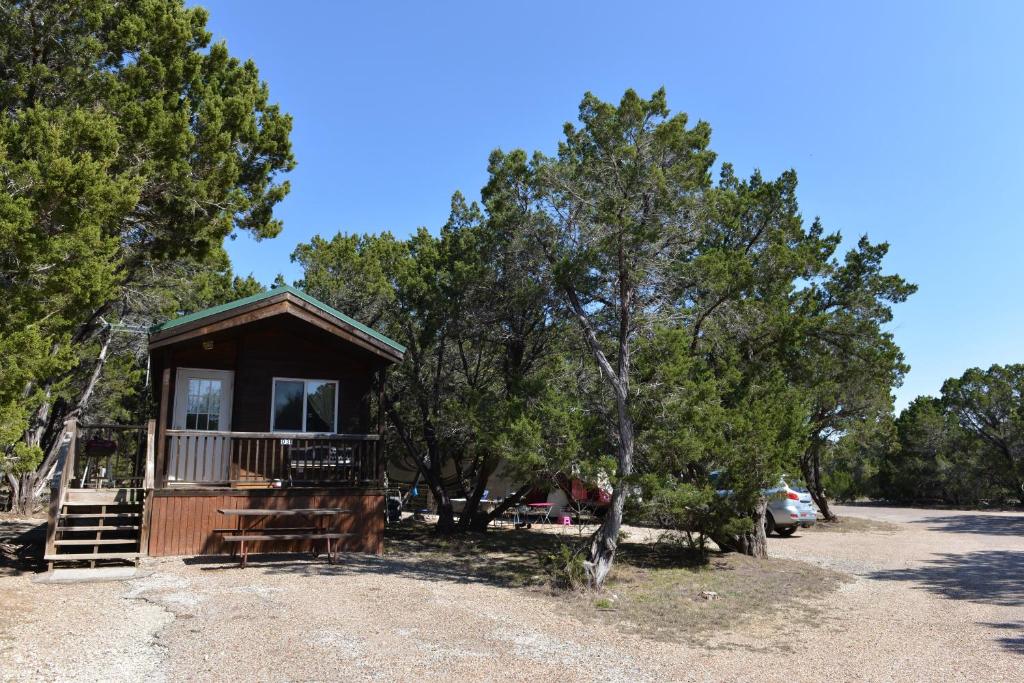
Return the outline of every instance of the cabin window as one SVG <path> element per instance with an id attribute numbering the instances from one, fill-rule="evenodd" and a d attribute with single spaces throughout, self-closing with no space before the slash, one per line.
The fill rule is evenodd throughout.
<path id="1" fill-rule="evenodd" d="M 272 431 L 323 433 L 335 433 L 337 409 L 338 385 L 337 381 L 307 379 L 275 378 L 273 382 L 272 403 Z"/>
<path id="2" fill-rule="evenodd" d="M 187 386 L 187 397 L 185 419 L 185 428 L 191 430 L 210 430 L 215 431 L 219 430 L 220 407 L 222 388 L 222 381 L 214 379 L 197 379 L 189 378 Z"/>

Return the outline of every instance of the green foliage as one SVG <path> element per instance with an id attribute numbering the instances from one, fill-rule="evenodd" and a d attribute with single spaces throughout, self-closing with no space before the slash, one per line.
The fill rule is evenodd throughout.
<path id="1" fill-rule="evenodd" d="M 1021 500 L 1022 468 L 1024 464 L 1023 415 L 1024 365 L 993 366 L 987 370 L 971 368 L 959 378 L 951 378 L 944 383 L 941 398 L 918 397 L 895 420 L 897 439 L 857 448 L 851 445 L 853 435 L 841 439 L 836 447 L 846 451 L 858 449 L 877 471 L 873 485 L 867 489 L 867 494 L 892 500 L 945 502 L 956 505 L 977 505 L 987 503 L 1013 503 Z M 841 459 L 836 472 L 850 471 L 850 459 Z"/>
<path id="2" fill-rule="evenodd" d="M 358 236 L 339 234 L 329 240 L 319 237 L 297 247 L 292 258 L 303 266 L 303 277 L 297 284 L 319 298 L 384 331 L 407 347 L 407 360 L 389 374 L 388 408 L 396 428 L 389 453 L 406 469 L 420 470 L 442 506 L 447 491 L 471 497 L 483 493 L 489 475 L 503 462 L 506 473 L 526 481 L 539 481 L 552 476 L 551 462 L 566 462 L 574 450 L 579 414 L 563 395 L 560 358 L 547 347 L 553 334 L 546 294 L 537 285 L 532 263 L 519 235 L 457 194 L 452 198 L 450 218 L 436 237 L 423 228 L 404 241 L 387 234 Z"/>
<path id="3" fill-rule="evenodd" d="M 559 589 L 577 591 L 585 588 L 587 584 L 584 566 L 584 557 L 583 548 L 573 548 L 561 543 L 556 551 L 542 556 L 541 561 L 541 566 L 553 586 Z"/>
<path id="4" fill-rule="evenodd" d="M 840 501 L 852 501 L 857 499 L 878 497 L 883 474 L 880 469 L 881 454 L 890 453 L 898 446 L 898 435 L 895 421 L 891 414 L 876 420 L 867 420 L 855 423 L 844 434 L 842 438 L 828 441 L 827 446 L 822 452 L 821 469 L 823 488 L 830 498 Z"/>
<path id="5" fill-rule="evenodd" d="M 63 413 L 90 408 L 93 369 L 103 362 L 94 354 L 101 349 L 138 358 L 139 346 L 110 340 L 108 323 L 144 326 L 204 300 L 220 300 L 226 291 L 251 291 L 259 285 L 250 279 L 223 285 L 210 280 L 228 271 L 221 244 L 237 230 L 246 230 L 258 238 L 272 237 L 281 230 L 271 211 L 289 189 L 277 176 L 294 166 L 288 139 L 292 121 L 272 103 L 254 65 L 231 57 L 223 43 L 211 44 L 203 8 L 186 8 L 181 0 L 147 0 L 124 3 L 111 0 L 15 0 L 0 7 L 0 158 L 0 288 L 0 357 L 5 365 L 0 376 L 0 448 L 23 469 L 28 460 L 15 456 L 17 441 L 45 449 L 55 440 Z M 124 360 L 109 363 L 116 376 L 101 393 L 115 417 L 140 377 L 139 368 Z"/>
<path id="6" fill-rule="evenodd" d="M 467 493 L 500 463 L 527 482 L 560 473 L 643 493 L 643 511 L 674 527 L 702 531 L 748 531 L 763 489 L 800 468 L 805 452 L 885 410 L 891 388 L 906 372 L 898 349 L 880 328 L 914 288 L 880 269 L 887 247 L 863 239 L 841 262 L 835 258 L 839 234 L 826 234 L 818 221 L 805 228 L 796 200 L 796 173 L 740 179 L 727 163 L 715 184 L 710 183 L 709 125 L 669 112 L 663 91 L 646 100 L 629 91 L 616 106 L 585 95 L 577 125 L 568 125 L 556 156 L 496 151 L 491 155 L 483 208 L 453 196 L 450 218 L 436 237 L 423 228 L 406 241 L 383 235 L 316 237 L 293 253 L 305 272 L 300 287 L 380 328 L 409 347 L 408 360 L 391 375 L 391 410 L 401 438 L 395 445 L 423 471 L 428 463 L 439 486 Z M 726 469 L 734 482 L 728 503 L 713 495 L 709 474 Z"/>
<path id="7" fill-rule="evenodd" d="M 984 458 L 986 467 L 995 477 L 1014 489 L 1014 495 L 1021 496 L 1024 491 L 1024 363 L 1004 366 L 994 365 L 987 370 L 973 368 L 966 371 L 962 377 L 947 380 L 942 387 L 943 402 L 949 414 L 954 417 Z"/>
<path id="8" fill-rule="evenodd" d="M 709 535 L 723 530 L 733 519 L 731 511 L 719 504 L 714 491 L 708 484 L 698 485 L 677 477 L 651 474 L 641 476 L 639 482 L 641 494 L 632 513 L 639 520 L 663 529 L 672 530 L 680 533 L 689 548 L 704 554 L 707 548 L 706 541 Z"/>

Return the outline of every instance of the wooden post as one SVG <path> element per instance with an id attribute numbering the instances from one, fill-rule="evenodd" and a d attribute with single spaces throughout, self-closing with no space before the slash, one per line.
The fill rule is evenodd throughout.
<path id="1" fill-rule="evenodd" d="M 385 407 L 386 367 L 382 367 L 379 372 L 378 403 L 378 433 L 379 439 L 374 446 L 375 458 L 375 475 L 377 486 L 383 486 L 384 480 L 384 457 Z"/>
<path id="2" fill-rule="evenodd" d="M 155 418 L 147 421 L 145 472 L 144 470 L 143 488 L 147 490 L 153 490 L 155 483 L 155 454 L 156 422 Z"/>
<path id="3" fill-rule="evenodd" d="M 171 371 L 169 367 L 165 367 L 162 373 L 159 406 L 159 414 L 156 433 L 156 441 L 154 483 L 155 488 L 162 488 L 166 487 L 167 447 L 166 432 L 167 428 L 170 396 L 170 383 Z"/>
<path id="4" fill-rule="evenodd" d="M 56 486 L 51 482 L 51 490 L 48 517 L 49 522 L 45 552 L 46 557 L 55 554 L 55 544 L 58 522 L 69 483 L 75 472 L 75 452 L 77 445 L 77 418 L 73 417 L 65 421 L 63 430 L 59 438 L 66 443 L 64 457 L 58 459 L 57 466 L 55 470 Z M 49 566 L 52 570 L 52 560 Z"/>
<path id="5" fill-rule="evenodd" d="M 139 552 L 148 555 L 148 546 L 151 523 L 155 482 L 155 452 L 157 425 L 156 419 L 149 419 L 147 423 L 145 468 L 143 484 L 143 512 L 140 522 L 141 527 L 140 531 Z"/>
<path id="6" fill-rule="evenodd" d="M 378 434 L 383 435 L 385 431 L 385 405 L 384 407 L 385 397 L 386 368 L 381 368 L 379 372 L 378 389 Z"/>

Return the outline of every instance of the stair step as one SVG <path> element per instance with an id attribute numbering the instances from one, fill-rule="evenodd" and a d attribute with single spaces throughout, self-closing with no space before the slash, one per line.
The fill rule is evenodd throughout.
<path id="1" fill-rule="evenodd" d="M 137 504 L 141 502 L 144 496 L 144 490 L 140 489 L 118 488 L 120 489 L 68 489 L 64 501 L 65 505 L 108 505 Z"/>
<path id="2" fill-rule="evenodd" d="M 65 500 L 62 504 L 65 506 L 82 507 L 99 507 L 103 506 L 108 507 L 127 507 L 132 508 L 141 506 L 141 502 L 132 501 L 104 502 L 73 501 Z"/>
<path id="3" fill-rule="evenodd" d="M 71 531 L 75 532 L 90 531 L 122 531 L 137 530 L 141 527 L 137 525 L 102 525 L 90 526 L 87 525 L 83 526 L 58 526 L 56 531 Z"/>
<path id="4" fill-rule="evenodd" d="M 137 552 L 126 552 L 122 553 L 116 552 L 108 553 L 94 553 L 72 554 L 52 554 L 44 556 L 44 561 L 77 560 L 116 559 L 121 559 L 130 560 L 142 557 L 142 554 Z"/>
<path id="5" fill-rule="evenodd" d="M 106 513 L 60 513 L 59 517 L 62 519 L 103 519 L 123 517 L 140 517 L 141 513 L 135 512 L 108 512 Z"/>
<path id="6" fill-rule="evenodd" d="M 139 542 L 139 538 L 131 538 L 127 539 L 57 539 L 54 543 L 58 546 L 84 546 L 107 545 L 119 545 L 134 544 Z"/>

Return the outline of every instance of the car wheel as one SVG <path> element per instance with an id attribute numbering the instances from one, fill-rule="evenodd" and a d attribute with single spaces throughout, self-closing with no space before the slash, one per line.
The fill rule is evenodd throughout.
<path id="1" fill-rule="evenodd" d="M 776 532 L 776 526 L 772 515 L 769 511 L 766 515 L 765 526 L 765 532 L 766 536 L 770 536 L 774 530 Z"/>
<path id="2" fill-rule="evenodd" d="M 788 537 L 793 535 L 797 529 L 797 526 L 785 527 L 787 528 L 778 529 L 777 532 L 781 537 Z"/>

